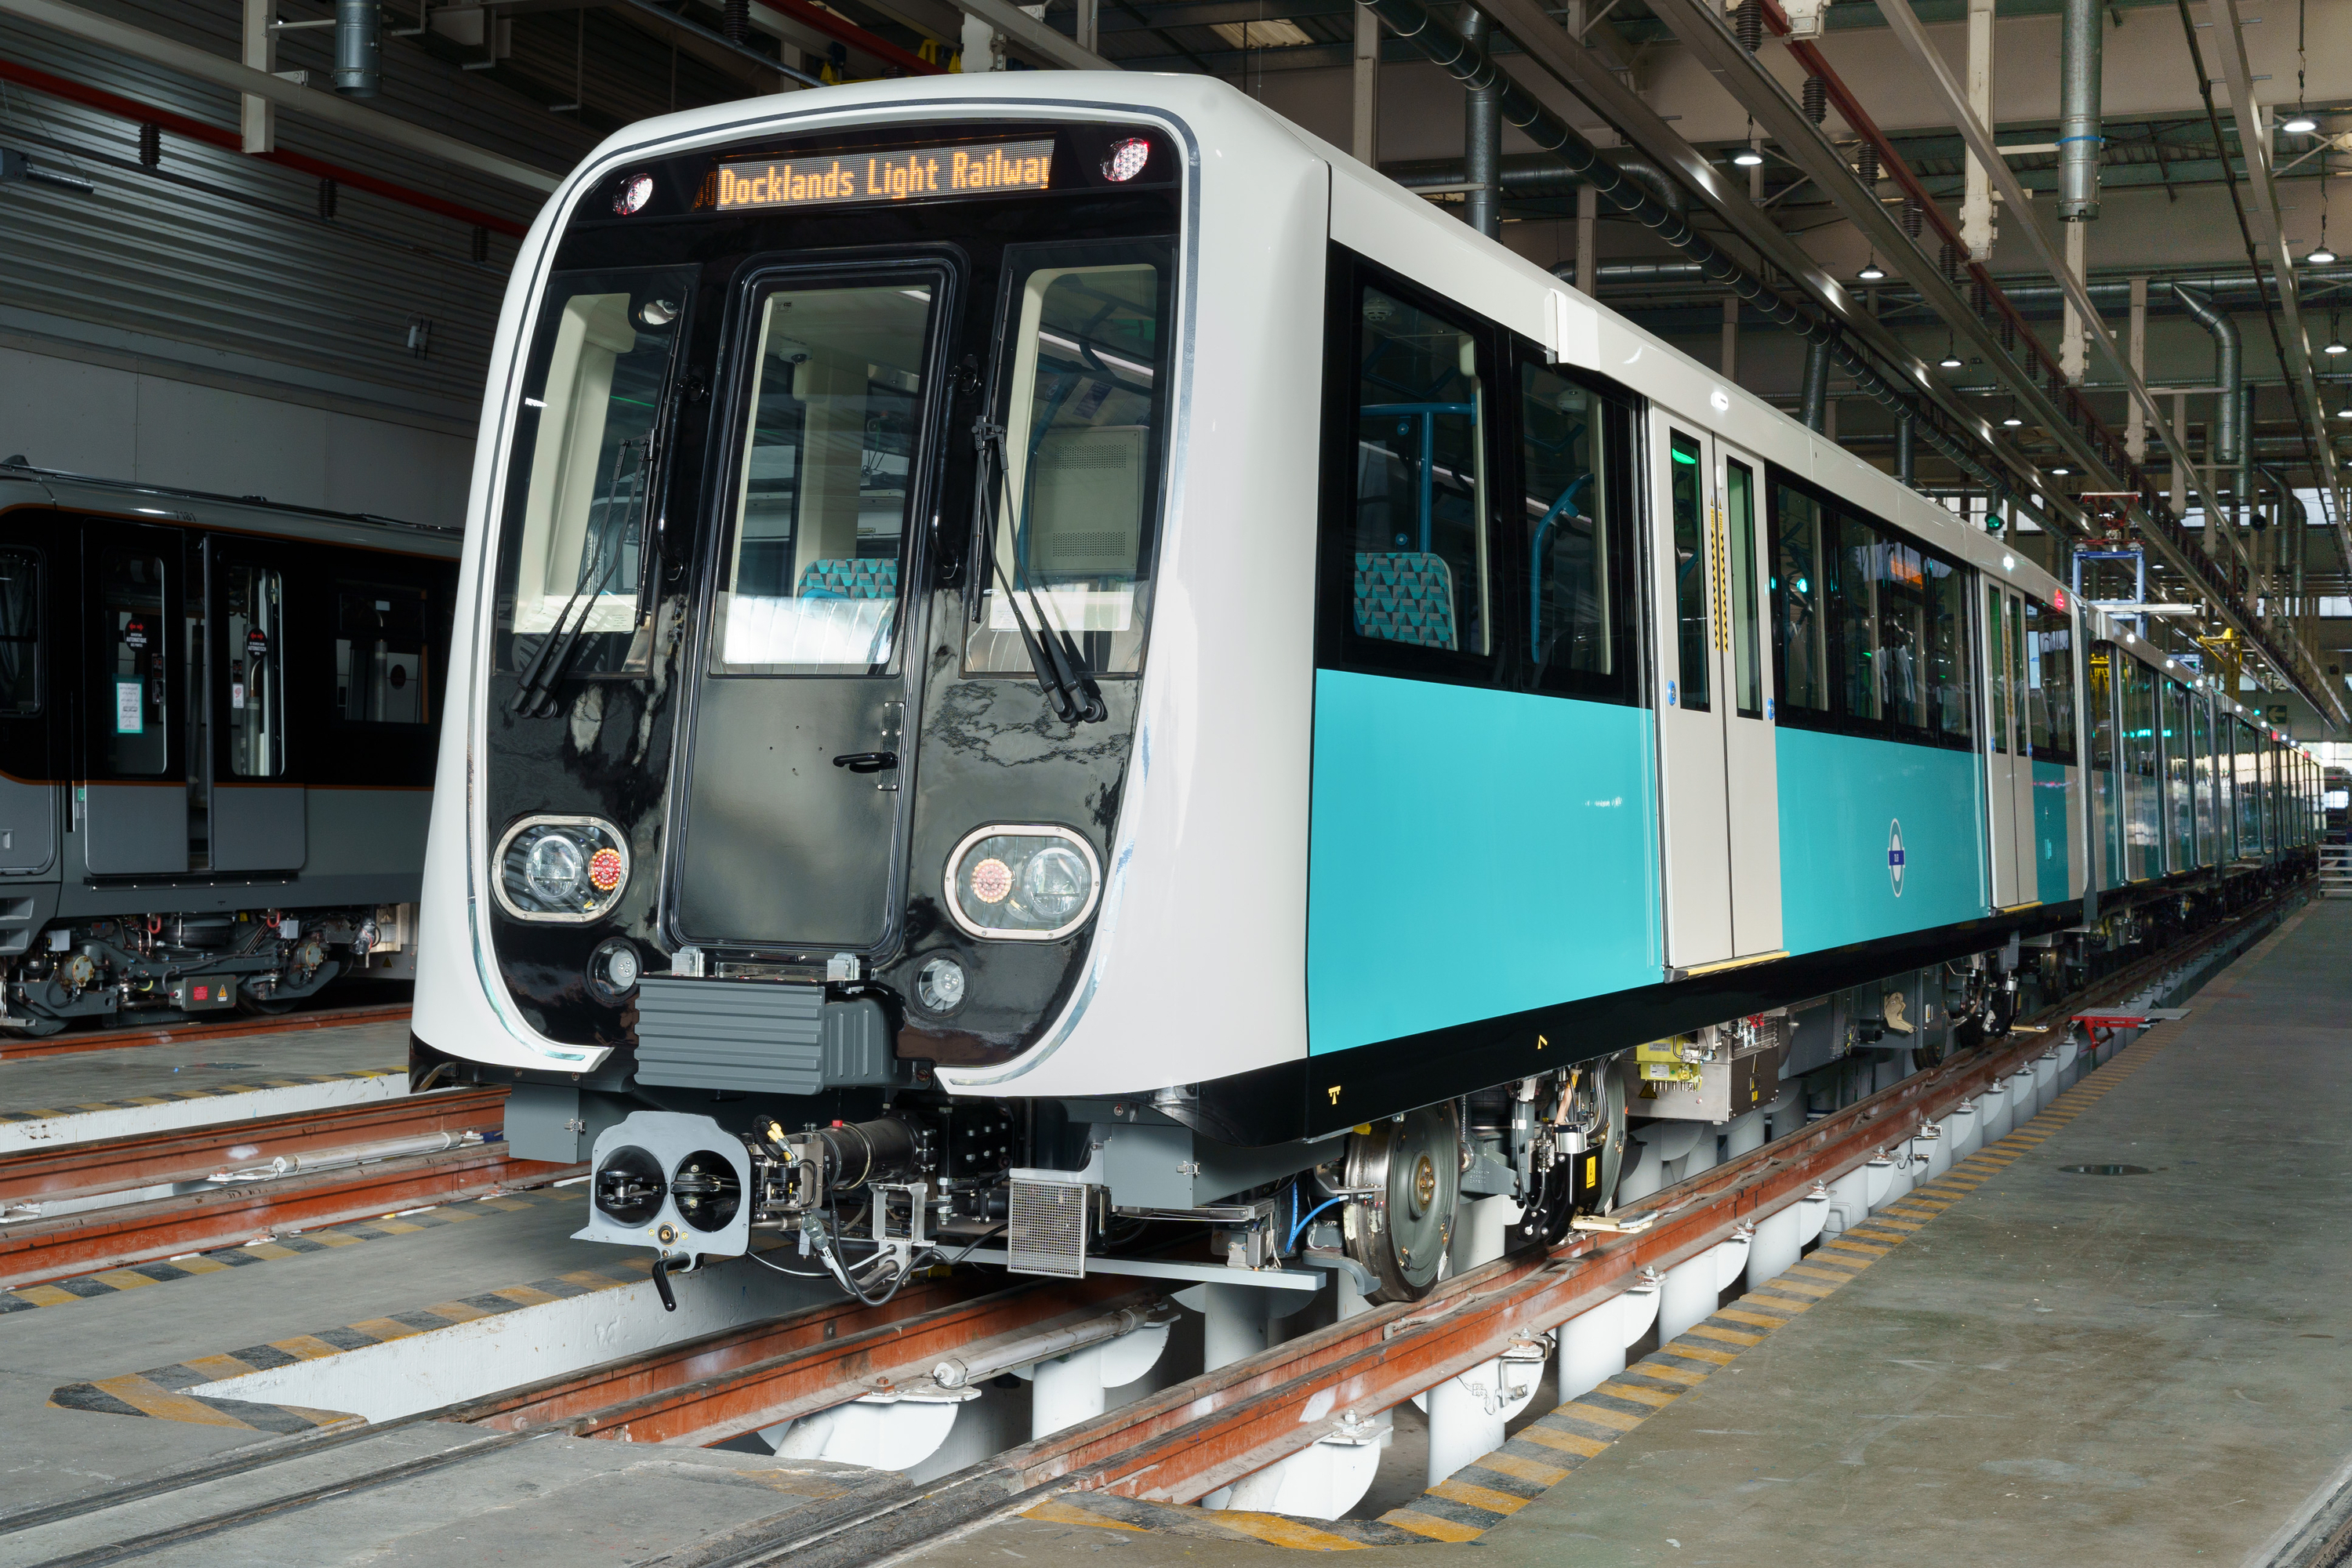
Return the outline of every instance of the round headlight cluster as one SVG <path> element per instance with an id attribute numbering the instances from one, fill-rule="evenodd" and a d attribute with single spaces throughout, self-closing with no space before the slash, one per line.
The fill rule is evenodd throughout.
<path id="1" fill-rule="evenodd" d="M 615 826 L 597 819 L 574 816 L 538 816 L 524 819 L 508 830 L 494 858 L 493 889 L 502 908 L 514 918 L 526 921 L 584 923 L 607 914 L 627 886 L 630 866 L 626 843 Z"/>
<path id="2" fill-rule="evenodd" d="M 1099 871 L 1093 847 L 1074 831 L 1049 826 L 1009 826 L 986 827 L 968 837 L 950 858 L 945 890 L 950 913 L 958 925 L 971 936 L 1009 940 L 1050 940 L 1068 933 L 1092 914 L 1099 891 Z"/>

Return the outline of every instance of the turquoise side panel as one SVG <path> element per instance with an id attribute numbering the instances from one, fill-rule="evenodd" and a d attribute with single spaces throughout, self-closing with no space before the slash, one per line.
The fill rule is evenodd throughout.
<path id="1" fill-rule="evenodd" d="M 1806 952 L 1980 917 L 1989 913 L 1981 768 L 1977 754 L 1783 727 L 1777 733 L 1784 945 L 1790 952 Z M 1899 884 L 1890 863 L 1896 823 L 1903 858 Z"/>
<path id="2" fill-rule="evenodd" d="M 1325 670 L 1317 672 L 1307 922 L 1307 998 L 1310 1054 L 1326 1053 L 1656 982 L 1663 977 L 1653 731 L 1647 710 Z"/>
<path id="3" fill-rule="evenodd" d="M 2067 802 L 2068 776 L 2074 771 L 2063 765 L 2039 761 L 2032 763 L 2033 813 L 2037 876 L 2036 897 L 2042 902 L 2063 902 L 2070 897 L 2070 854 Z"/>

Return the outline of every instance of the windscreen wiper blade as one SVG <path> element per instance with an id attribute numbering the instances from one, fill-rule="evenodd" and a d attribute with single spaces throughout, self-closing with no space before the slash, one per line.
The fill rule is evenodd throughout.
<path id="1" fill-rule="evenodd" d="M 615 575 L 624 554 L 621 542 L 616 539 L 584 563 L 572 595 L 566 600 L 522 674 L 509 711 L 518 716 L 548 717 L 553 707 L 545 700 L 562 677 L 600 600 Z M 628 510 L 622 514 L 634 520 L 641 531 L 646 442 L 633 440 L 622 442 L 621 453 L 638 457 L 635 467 L 625 471 L 618 462 L 607 490 L 605 514 L 610 519 L 624 479 L 629 482 Z"/>
<path id="2" fill-rule="evenodd" d="M 980 454 L 977 489 L 982 548 L 988 558 L 988 572 L 999 584 L 1039 682 L 1040 692 L 1053 704 L 1057 716 L 1069 724 L 1106 721 L 1108 710 L 1082 655 L 1066 633 L 1051 622 L 1034 587 L 1029 590 L 1030 610 L 1036 616 L 1034 628 L 1003 563 L 993 546 L 998 510 L 992 500 L 1011 500 L 1008 466 L 1003 461 L 1003 427 L 983 418 L 974 421 L 974 439 Z M 973 574 L 977 585 L 971 615 L 976 622 L 983 613 L 985 576 Z M 994 483 L 991 484 L 991 460 L 995 468 Z"/>

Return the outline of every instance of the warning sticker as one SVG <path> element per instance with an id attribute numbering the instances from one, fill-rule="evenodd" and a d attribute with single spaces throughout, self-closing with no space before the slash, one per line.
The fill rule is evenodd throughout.
<path id="1" fill-rule="evenodd" d="M 116 679 L 115 684 L 115 733 L 120 734 L 142 734 L 144 731 L 144 683 L 140 680 Z"/>

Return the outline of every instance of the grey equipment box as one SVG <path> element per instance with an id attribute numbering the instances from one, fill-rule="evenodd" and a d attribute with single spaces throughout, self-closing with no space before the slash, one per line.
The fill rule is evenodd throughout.
<path id="1" fill-rule="evenodd" d="M 872 998 L 830 1001 L 822 986 L 767 981 L 721 980 L 647 975 L 639 983 L 636 1080 L 646 1085 L 803 1095 L 835 1087 L 894 1085 L 912 1081 L 907 1066 L 893 1059 L 894 1036 L 881 1004 Z"/>

